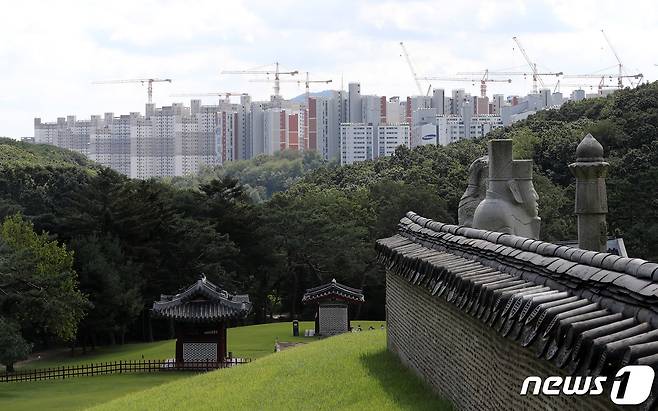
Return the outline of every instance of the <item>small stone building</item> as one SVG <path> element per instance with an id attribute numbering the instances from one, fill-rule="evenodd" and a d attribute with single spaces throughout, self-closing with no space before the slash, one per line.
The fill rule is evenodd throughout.
<path id="1" fill-rule="evenodd" d="M 349 304 L 359 304 L 365 301 L 362 290 L 349 287 L 339 283 L 338 284 L 334 278 L 330 283 L 313 288 L 307 289 L 302 299 L 303 304 L 317 304 L 317 309 L 315 317 L 315 331 L 316 335 L 333 335 L 350 331 Z"/>
<path id="2" fill-rule="evenodd" d="M 202 276 L 198 281 L 177 294 L 173 295 L 162 295 L 159 301 L 154 302 L 152 312 L 154 318 L 169 319 L 175 321 L 176 339 L 176 355 L 175 359 L 177 364 L 206 361 L 215 362 L 224 362 L 227 356 L 227 340 L 226 333 L 227 325 L 232 321 L 244 318 L 249 312 L 251 308 L 251 303 L 248 295 L 231 295 Z"/>

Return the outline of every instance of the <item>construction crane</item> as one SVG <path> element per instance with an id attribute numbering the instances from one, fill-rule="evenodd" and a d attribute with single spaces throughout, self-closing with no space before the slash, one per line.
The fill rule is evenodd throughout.
<path id="1" fill-rule="evenodd" d="M 462 75 L 471 76 L 475 75 L 482 76 L 481 83 L 481 92 L 482 96 L 486 96 L 486 82 L 490 81 L 489 76 L 523 76 L 524 78 L 530 75 L 534 75 L 534 73 L 521 72 L 513 71 L 490 71 L 486 68 L 484 71 L 468 72 L 460 72 L 456 75 Z M 562 72 L 547 72 L 545 73 L 537 73 L 537 75 L 555 76 L 559 76 L 563 74 Z"/>
<path id="2" fill-rule="evenodd" d="M 224 97 L 226 102 L 228 102 L 231 96 L 247 96 L 249 93 L 226 92 L 215 92 L 213 93 L 193 93 L 173 94 L 169 96 L 174 97 L 196 97 L 211 96 L 215 96 Z"/>
<path id="3" fill-rule="evenodd" d="M 635 74 L 629 75 L 607 74 L 577 74 L 571 75 L 567 74 L 562 77 L 568 79 L 599 79 L 598 89 L 598 93 L 602 95 L 603 88 L 605 88 L 605 80 L 617 78 L 620 85 L 623 78 L 632 78 L 641 80 L 643 76 L 642 72 Z"/>
<path id="4" fill-rule="evenodd" d="M 400 44 L 402 51 L 410 70 L 415 83 L 420 95 L 423 95 L 423 91 L 419 81 L 419 77 L 417 75 L 414 67 L 410 57 L 403 42 L 398 43 Z M 431 87 L 431 84 L 429 89 L 428 87 L 428 94 Z"/>
<path id="5" fill-rule="evenodd" d="M 292 79 L 284 80 L 279 80 L 279 82 L 293 83 L 297 83 L 298 85 L 305 84 L 305 93 L 307 102 L 310 95 L 310 83 L 317 83 L 328 84 L 332 82 L 332 79 L 324 80 L 309 80 L 309 72 L 306 72 L 305 80 L 296 80 Z M 255 79 L 253 80 L 248 80 L 251 82 L 269 82 L 273 80 L 259 79 Z"/>
<path id="6" fill-rule="evenodd" d="M 533 93 L 537 94 L 537 86 L 538 81 L 542 87 L 546 87 L 543 82 L 537 69 L 537 64 L 532 62 L 526 52 L 517 36 L 513 37 L 513 39 L 516 43 L 523 56 L 530 68 L 532 72 L 533 78 Z"/>
<path id="7" fill-rule="evenodd" d="M 274 93 L 275 97 L 280 97 L 280 75 L 289 75 L 293 76 L 299 73 L 297 70 L 282 72 L 279 69 L 279 63 L 275 62 L 275 71 L 267 70 L 225 70 L 220 73 L 223 74 L 257 74 L 274 75 Z"/>
<path id="8" fill-rule="evenodd" d="M 513 81 L 510 79 L 491 79 L 486 76 L 479 79 L 475 79 L 451 77 L 420 77 L 419 80 L 430 80 L 447 81 L 466 82 L 470 82 L 474 84 L 478 82 L 480 83 L 480 89 L 482 97 L 486 97 L 487 88 L 486 84 L 490 82 L 499 82 L 510 83 Z"/>
<path id="9" fill-rule="evenodd" d="M 610 49 L 614 55 L 618 63 L 618 72 L 617 81 L 618 79 L 617 87 L 622 90 L 623 86 L 623 78 L 629 78 L 627 77 L 638 79 L 638 84 L 642 80 L 642 76 L 640 73 L 638 78 L 637 75 L 624 76 L 623 64 L 618 54 L 603 29 L 601 29 L 601 32 L 608 45 Z"/>
<path id="10" fill-rule="evenodd" d="M 595 86 L 591 84 L 581 83 L 564 83 L 560 80 L 559 80 L 554 84 L 546 84 L 546 87 L 553 87 L 553 93 L 560 92 L 561 92 L 561 87 L 565 87 L 581 89 L 590 88 L 588 89 L 593 89 Z"/>
<path id="11" fill-rule="evenodd" d="M 170 79 L 166 79 L 149 78 L 145 79 L 137 79 L 119 80 L 97 81 L 93 82 L 93 84 L 111 84 L 134 83 L 140 83 L 143 85 L 145 82 L 148 86 L 147 91 L 148 100 L 148 104 L 152 104 L 152 87 L 153 83 L 158 82 L 167 82 L 171 83 L 173 81 Z"/>

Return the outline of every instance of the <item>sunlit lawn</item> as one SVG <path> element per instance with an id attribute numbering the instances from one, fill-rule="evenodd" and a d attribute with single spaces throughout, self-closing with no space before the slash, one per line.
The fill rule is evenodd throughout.
<path id="1" fill-rule="evenodd" d="M 76 377 L 65 380 L 55 380 L 34 382 L 0 383 L 0 410 L 33 410 L 78 409 L 105 402 L 132 392 L 139 391 L 178 379 L 191 377 L 191 373 L 166 373 Z M 19 370 L 54 367 L 125 360 L 161 360 L 174 357 L 175 340 L 150 343 L 127 344 L 97 348 L 94 352 L 73 357 L 66 353 L 50 358 L 31 362 L 19 368 Z M 317 338 L 299 337 L 292 337 L 292 323 L 273 323 L 263 325 L 229 328 L 228 333 L 229 350 L 234 356 L 256 359 L 263 357 L 273 352 L 275 341 L 302 342 L 314 342 Z M 364 329 L 371 325 L 378 327 L 384 322 L 359 321 L 352 325 L 361 324 Z M 313 322 L 300 322 L 300 330 L 313 328 Z"/>
<path id="2" fill-rule="evenodd" d="M 404 367 L 397 358 L 386 349 L 385 331 L 375 330 L 337 336 L 268 356 L 249 364 L 229 369 L 220 370 L 135 393 L 101 405 L 96 410 L 324 410 L 440 410 L 450 409 L 449 403 L 440 399 L 416 376 Z"/>

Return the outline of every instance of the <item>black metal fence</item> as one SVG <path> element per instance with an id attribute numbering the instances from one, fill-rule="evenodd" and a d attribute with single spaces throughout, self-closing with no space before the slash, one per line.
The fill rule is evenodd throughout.
<path id="1" fill-rule="evenodd" d="M 106 362 L 89 364 L 65 366 L 51 368 L 28 370 L 0 374 L 0 382 L 34 381 L 52 379 L 63 379 L 81 376 L 86 376 L 131 373 L 170 371 L 184 371 L 203 372 L 230 367 L 251 362 L 249 358 L 229 358 L 222 362 L 210 361 L 200 361 L 177 363 L 172 360 L 141 360 Z"/>

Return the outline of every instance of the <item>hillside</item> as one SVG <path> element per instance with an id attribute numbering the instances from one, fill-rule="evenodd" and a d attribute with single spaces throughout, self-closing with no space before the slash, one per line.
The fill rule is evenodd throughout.
<path id="1" fill-rule="evenodd" d="M 395 156 L 343 167 L 331 166 L 319 169 L 306 176 L 289 191 L 292 197 L 310 189 L 338 189 L 346 194 L 365 190 L 373 194 L 382 192 L 382 185 L 390 187 L 397 185 L 396 191 L 384 190 L 389 195 L 402 193 L 411 201 L 391 208 L 394 199 L 381 199 L 389 204 L 378 217 L 383 230 L 390 232 L 403 212 L 412 209 L 428 217 L 452 223 L 456 222 L 457 204 L 466 186 L 469 165 L 476 158 L 486 153 L 486 140 L 493 138 L 513 138 L 516 158 L 532 158 L 535 163 L 534 183 L 540 197 L 539 204 L 542 221 L 541 238 L 548 241 L 576 239 L 576 221 L 574 215 L 574 179 L 568 169 L 568 164 L 575 161 L 575 148 L 587 132 L 593 134 L 604 146 L 606 158 L 610 164 L 608 186 L 610 235 L 624 237 L 628 252 L 633 256 L 658 261 L 658 186 L 654 183 L 658 178 L 658 81 L 633 89 L 624 89 L 606 97 L 566 103 L 560 109 L 542 111 L 509 127 L 496 130 L 482 139 L 458 142 L 445 147 L 437 146 L 424 146 L 413 149 L 399 148 Z M 426 202 L 412 201 L 428 188 L 439 198 L 434 200 L 434 209 Z"/>
<path id="2" fill-rule="evenodd" d="M 0 138 L 0 167 L 4 168 L 27 167 L 33 167 L 38 166 L 42 167 L 65 168 L 75 167 L 88 168 L 95 168 L 100 167 L 82 155 L 72 151 L 45 144 L 31 144 L 22 142 L 8 138 Z"/>
<path id="3" fill-rule="evenodd" d="M 249 410 L 267 409 L 286 410 L 310 409 L 327 410 L 349 409 L 356 410 L 441 410 L 450 409 L 448 403 L 436 397 L 423 382 L 401 365 L 398 359 L 385 349 L 385 331 L 376 330 L 340 335 L 264 357 L 250 364 L 230 369 L 217 371 L 178 381 L 129 395 L 99 406 L 94 410 L 178 410 L 182 409 Z"/>

